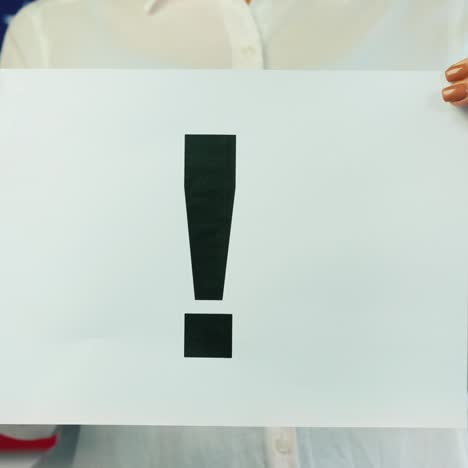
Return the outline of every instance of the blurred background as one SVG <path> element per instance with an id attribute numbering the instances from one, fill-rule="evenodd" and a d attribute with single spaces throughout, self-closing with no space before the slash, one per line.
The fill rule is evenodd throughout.
<path id="1" fill-rule="evenodd" d="M 31 0 L 0 0 L 0 48 L 3 41 L 3 38 L 9 22 L 11 17 L 23 6 L 27 4 Z"/>

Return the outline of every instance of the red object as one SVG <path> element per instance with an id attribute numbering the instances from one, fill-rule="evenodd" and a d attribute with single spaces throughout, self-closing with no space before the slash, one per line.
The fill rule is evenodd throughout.
<path id="1" fill-rule="evenodd" d="M 9 451 L 9 452 L 22 451 L 46 451 L 54 447 L 57 441 L 57 435 L 53 435 L 49 437 L 45 438 L 31 440 L 17 439 L 0 434 L 0 452 L 4 452 Z"/>

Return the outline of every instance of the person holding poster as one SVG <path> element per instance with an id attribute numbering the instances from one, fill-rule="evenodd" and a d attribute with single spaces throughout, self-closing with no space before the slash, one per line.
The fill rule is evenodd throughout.
<path id="1" fill-rule="evenodd" d="M 468 31 L 468 18 L 463 0 L 224 0 L 38 0 L 23 8 L 11 21 L 0 56 L 0 67 L 5 68 L 45 68 L 252 69 L 403 70 L 444 70 L 449 63 L 457 62 L 446 71 L 447 82 L 441 94 L 444 100 L 456 106 L 468 106 L 468 59 L 456 62 L 463 55 L 463 37 Z M 128 427 L 61 427 L 57 447 L 36 466 L 70 468 L 110 467 L 245 468 L 415 468 L 466 467 L 468 438 L 464 432 L 451 430 L 335 429 L 293 428 Z M 5 428 L 2 432 L 28 438 L 28 428 Z M 385 96 L 370 96 L 381 101 L 385 107 Z M 42 435 L 50 435 L 52 430 L 48 426 Z"/>

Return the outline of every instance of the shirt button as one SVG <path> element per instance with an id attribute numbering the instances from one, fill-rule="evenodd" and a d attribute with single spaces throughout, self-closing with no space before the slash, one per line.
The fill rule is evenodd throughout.
<path id="1" fill-rule="evenodd" d="M 291 445 L 291 444 L 287 439 L 283 438 L 277 438 L 275 442 L 275 446 L 278 452 L 282 454 L 290 454 L 292 450 Z"/>
<path id="2" fill-rule="evenodd" d="M 252 56 L 256 54 L 256 48 L 252 46 L 246 46 L 241 48 L 241 53 L 245 56 Z"/>

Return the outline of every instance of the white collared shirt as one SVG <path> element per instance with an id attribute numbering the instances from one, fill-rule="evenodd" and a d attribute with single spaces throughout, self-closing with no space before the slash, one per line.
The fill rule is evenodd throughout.
<path id="1" fill-rule="evenodd" d="M 464 36 L 468 31 L 468 15 L 465 10 L 465 0 L 253 0 L 249 7 L 244 0 L 158 0 L 149 15 L 145 10 L 146 0 L 39 0 L 25 7 L 12 21 L 6 36 L 1 59 L 2 67 L 121 68 L 183 68 L 358 69 L 443 69 L 452 61 L 459 60 L 463 53 Z"/>
<path id="2" fill-rule="evenodd" d="M 145 0 L 39 0 L 25 8 L 11 21 L 0 58 L 0 65 L 5 68 L 203 68 L 336 69 L 441 70 L 464 55 L 464 35 L 468 32 L 468 14 L 464 11 L 465 0 L 252 0 L 250 7 L 242 0 L 159 0 L 148 10 Z M 465 467 L 466 453 L 462 448 L 466 435 L 456 431 L 439 431 L 347 429 L 141 427 L 85 427 L 81 432 L 73 468 L 89 468 L 95 466 L 129 467 L 228 468 L 414 468 Z"/>

